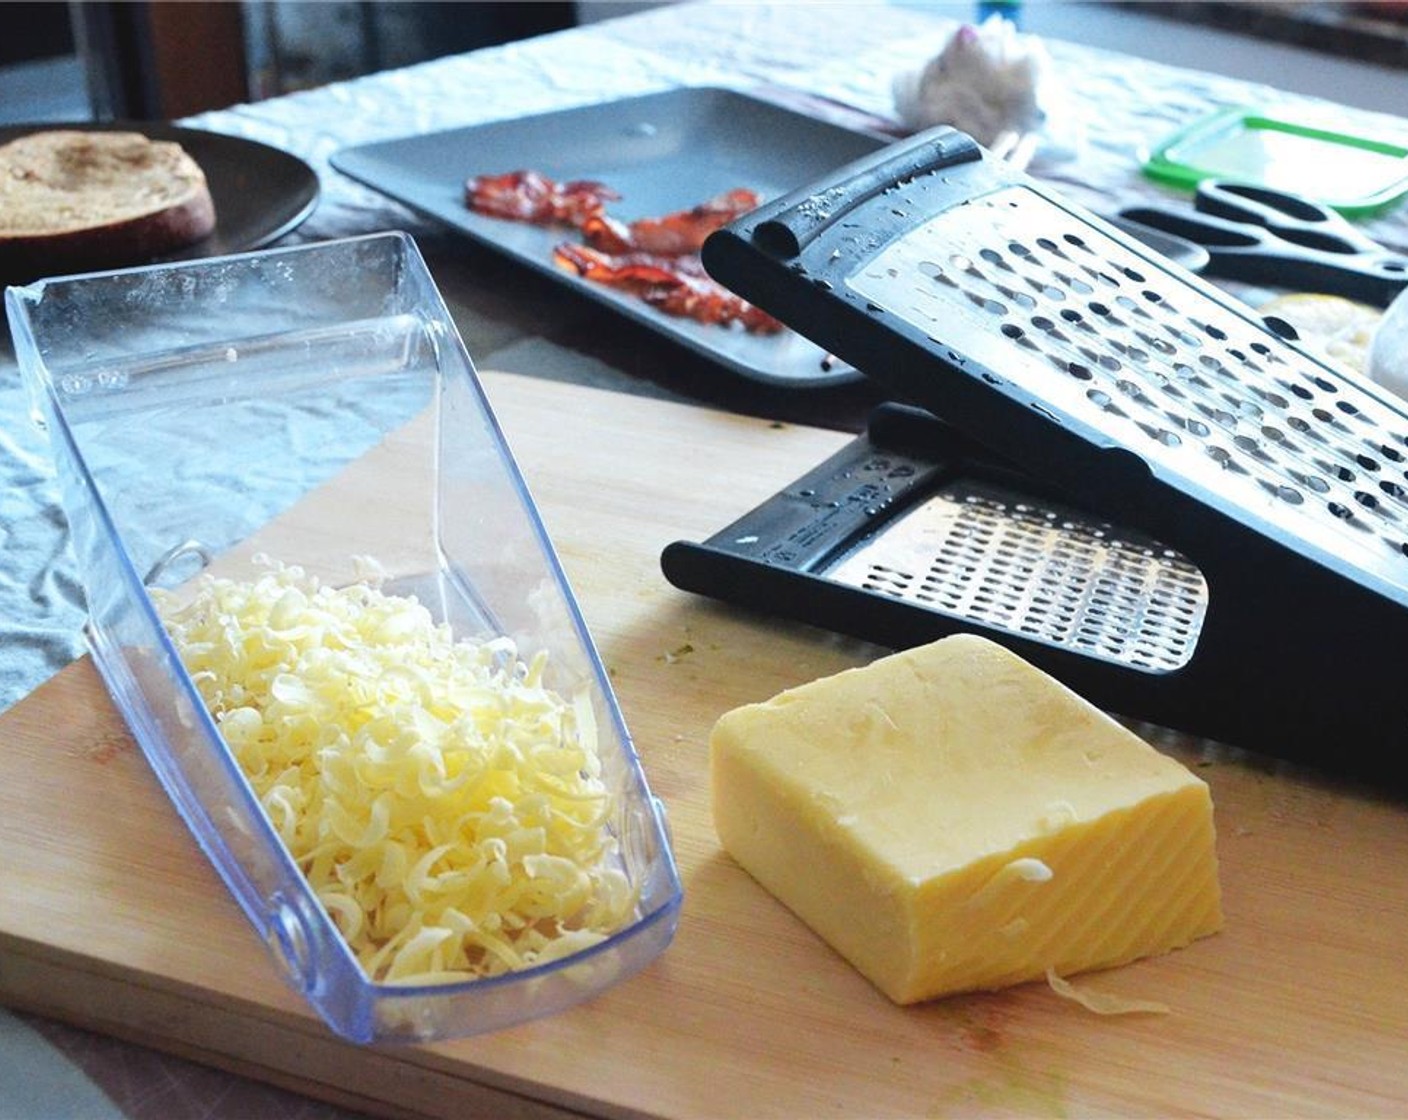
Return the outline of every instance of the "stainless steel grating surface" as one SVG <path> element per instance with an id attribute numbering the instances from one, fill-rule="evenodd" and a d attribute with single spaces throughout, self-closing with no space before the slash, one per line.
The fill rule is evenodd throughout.
<path id="1" fill-rule="evenodd" d="M 1185 557 L 1148 539 L 996 487 L 962 481 L 940 491 L 823 573 L 827 578 L 1025 638 L 1037 640 L 1107 661 L 1155 672 L 1178 670 L 1191 659 L 1206 611 L 1207 586 L 1200 572 Z"/>
<path id="2" fill-rule="evenodd" d="M 1134 449 L 1164 481 L 1181 480 L 1200 491 L 1202 501 L 1269 531 L 1297 539 L 1324 558 L 1348 560 L 1405 593 L 1408 587 L 1408 424 L 1400 409 L 1353 376 L 1325 366 L 1267 333 L 1252 313 L 1240 314 L 1197 287 L 1164 273 L 1126 245 L 1024 185 L 1009 185 L 942 212 L 884 248 L 847 280 L 850 287 L 878 309 L 920 327 L 993 372 L 985 377 L 996 388 L 1055 421 L 1095 432 L 1097 442 Z"/>

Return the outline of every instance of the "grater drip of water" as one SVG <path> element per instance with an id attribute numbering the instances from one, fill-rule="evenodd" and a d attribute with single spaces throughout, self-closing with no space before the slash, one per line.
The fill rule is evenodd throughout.
<path id="1" fill-rule="evenodd" d="M 1129 246 L 1024 184 L 1008 184 L 931 217 L 871 257 L 845 281 L 878 312 L 896 315 L 984 367 L 992 387 L 1058 423 L 1095 432 L 1099 443 L 1135 449 L 1163 481 L 1182 480 L 1203 492 L 1209 504 L 1279 535 L 1298 539 L 1323 558 L 1349 560 L 1405 594 L 1408 584 L 1408 426 L 1401 412 L 1367 383 L 1327 366 L 1273 337 L 1254 317 L 1159 269 Z"/>
<path id="2" fill-rule="evenodd" d="M 1003 632 L 1150 672 L 1176 671 L 1191 659 L 1206 611 L 1207 586 L 1199 570 L 1182 555 L 1143 536 L 1096 521 L 1074 511 L 984 483 L 964 480 L 946 485 L 823 572 L 827 578 Z"/>

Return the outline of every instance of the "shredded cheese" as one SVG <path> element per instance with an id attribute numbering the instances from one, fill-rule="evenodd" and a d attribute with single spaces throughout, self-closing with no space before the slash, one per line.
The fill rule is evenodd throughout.
<path id="1" fill-rule="evenodd" d="M 602 776 L 590 703 L 584 696 L 569 702 L 542 684 L 545 655 L 524 661 L 506 637 L 478 644 L 456 640 L 416 599 L 385 594 L 366 581 L 335 589 L 291 566 L 275 565 L 248 583 L 202 576 L 188 601 L 154 590 L 158 611 L 203 699 L 276 830 L 370 978 L 394 984 L 442 983 L 497 975 L 554 960 L 600 942 L 629 918 L 636 901 L 607 826 L 613 802 Z"/>
<path id="2" fill-rule="evenodd" d="M 1149 1014 L 1170 1014 L 1169 1006 L 1161 1002 L 1120 996 L 1115 994 L 1079 988 L 1056 973 L 1054 969 L 1048 968 L 1045 973 L 1048 984 L 1057 995 L 1070 1000 L 1098 1015 Z"/>

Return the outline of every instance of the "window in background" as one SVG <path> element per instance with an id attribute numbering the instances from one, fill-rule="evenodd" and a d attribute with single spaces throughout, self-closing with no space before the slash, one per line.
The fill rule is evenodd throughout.
<path id="1" fill-rule="evenodd" d="M 567 28 L 576 23 L 575 5 L 569 1 L 524 3 L 502 2 L 337 2 L 306 3 L 299 0 L 278 0 L 244 5 L 251 97 L 266 97 Z"/>
<path id="2" fill-rule="evenodd" d="M 28 121 L 83 121 L 92 116 L 81 62 L 77 56 L 67 3 L 9 3 L 3 7 L 4 32 L 0 34 L 0 124 Z"/>
<path id="3" fill-rule="evenodd" d="M 569 0 L 544 0 L 532 3 L 387 0 L 82 0 L 73 4 L 53 1 L 4 4 L 4 32 L 0 34 L 0 123 L 125 119 L 142 120 L 171 119 L 569 27 L 576 22 L 576 5 Z"/>

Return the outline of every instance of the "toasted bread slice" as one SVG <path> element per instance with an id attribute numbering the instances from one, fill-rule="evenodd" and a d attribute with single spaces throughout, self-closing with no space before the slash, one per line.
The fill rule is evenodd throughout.
<path id="1" fill-rule="evenodd" d="M 207 238 L 215 226 L 215 209 L 203 171 L 178 143 L 153 140 L 137 132 L 54 129 L 32 133 L 0 146 L 0 279 L 13 282 L 60 274 L 139 264 Z"/>

